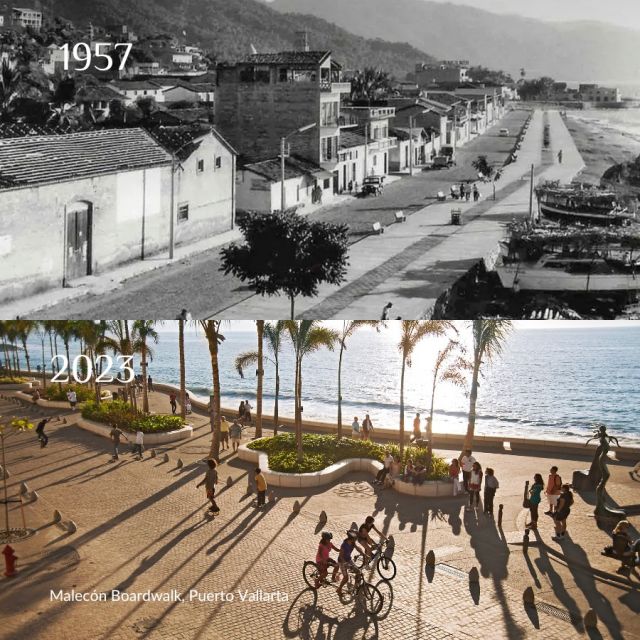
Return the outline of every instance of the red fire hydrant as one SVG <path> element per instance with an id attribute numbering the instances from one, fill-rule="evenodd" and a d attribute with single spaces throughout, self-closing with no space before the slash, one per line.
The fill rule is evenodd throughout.
<path id="1" fill-rule="evenodd" d="M 7 577 L 13 577 L 16 573 L 16 565 L 17 557 L 14 553 L 14 549 L 10 546 L 6 545 L 2 553 L 4 554 L 5 558 L 5 571 L 4 575 Z"/>

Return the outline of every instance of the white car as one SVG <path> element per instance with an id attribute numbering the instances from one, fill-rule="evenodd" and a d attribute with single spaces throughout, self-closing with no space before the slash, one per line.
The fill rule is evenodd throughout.
<path id="1" fill-rule="evenodd" d="M 501 128 L 499 132 L 499 136 L 509 136 L 509 130 L 506 128 Z"/>

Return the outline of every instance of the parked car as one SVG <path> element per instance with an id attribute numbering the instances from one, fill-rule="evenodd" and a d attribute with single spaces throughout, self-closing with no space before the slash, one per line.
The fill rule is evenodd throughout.
<path id="1" fill-rule="evenodd" d="M 501 128 L 499 131 L 499 136 L 503 137 L 508 136 L 510 135 L 509 130 L 510 129 L 505 128 Z"/>
<path id="2" fill-rule="evenodd" d="M 362 195 L 374 195 L 376 196 L 381 194 L 383 190 L 383 182 L 384 178 L 380 176 L 369 176 L 364 179 L 362 187 Z"/>

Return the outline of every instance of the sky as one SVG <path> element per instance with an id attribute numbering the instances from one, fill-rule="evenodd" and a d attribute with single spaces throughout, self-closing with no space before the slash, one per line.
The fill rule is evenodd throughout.
<path id="1" fill-rule="evenodd" d="M 621 26 L 640 30 L 640 0 L 574 0 L 434 0 L 438 2 L 450 2 L 457 4 L 472 6 L 497 13 L 510 13 L 545 20 L 559 21 L 594 20 L 611 23 Z"/>

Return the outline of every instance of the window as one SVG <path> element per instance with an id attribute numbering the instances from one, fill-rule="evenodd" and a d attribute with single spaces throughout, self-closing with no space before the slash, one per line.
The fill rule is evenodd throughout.
<path id="1" fill-rule="evenodd" d="M 200 173 L 204 171 L 204 161 L 205 160 L 201 159 L 197 161 L 197 172 Z"/>
<path id="2" fill-rule="evenodd" d="M 329 189 L 330 187 L 330 179 L 324 179 L 323 186 L 324 189 Z"/>
<path id="3" fill-rule="evenodd" d="M 188 220 L 189 216 L 189 205 L 187 204 L 179 204 L 178 207 L 178 217 L 177 215 L 178 222 L 183 222 Z"/>
<path id="4" fill-rule="evenodd" d="M 280 68 L 279 71 L 279 82 L 287 82 L 288 80 L 288 69 L 286 68 Z"/>
<path id="5" fill-rule="evenodd" d="M 219 156 L 215 158 L 215 167 L 216 169 L 220 169 L 222 166 L 222 157 Z"/>
<path id="6" fill-rule="evenodd" d="M 377 164 L 377 155 L 374 155 L 373 158 L 373 165 L 376 166 Z"/>

